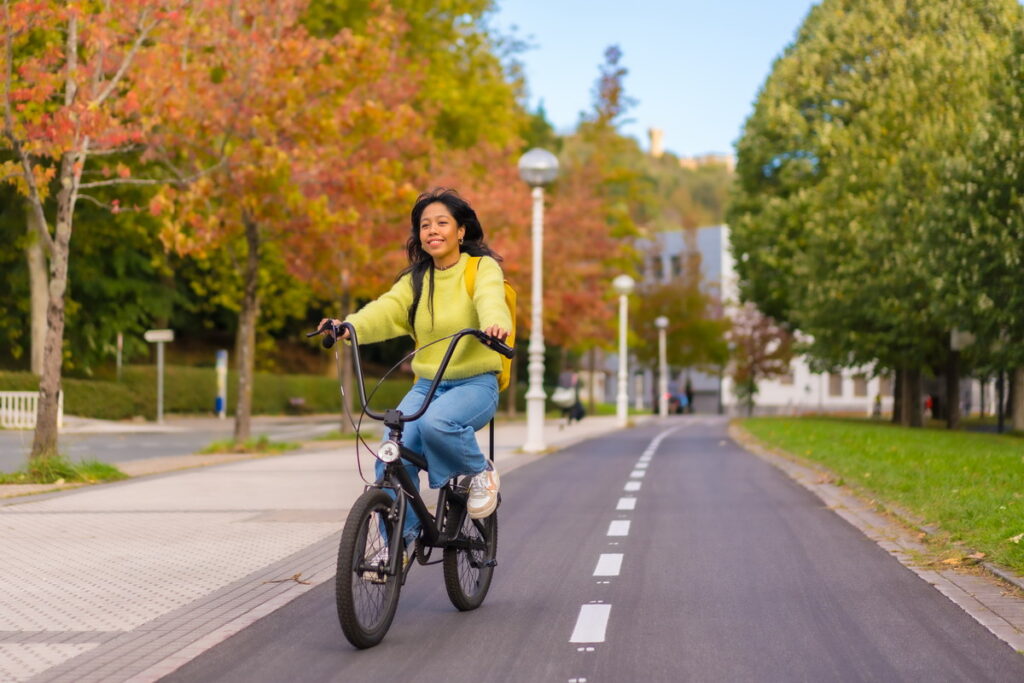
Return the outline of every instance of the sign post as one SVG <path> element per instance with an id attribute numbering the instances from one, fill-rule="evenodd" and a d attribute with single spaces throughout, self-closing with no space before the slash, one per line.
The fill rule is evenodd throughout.
<path id="1" fill-rule="evenodd" d="M 216 354 L 216 369 L 217 395 L 215 401 L 215 411 L 220 419 L 226 419 L 227 385 L 228 361 L 228 350 L 218 350 Z"/>
<path id="2" fill-rule="evenodd" d="M 144 332 L 145 341 L 157 344 L 157 423 L 163 423 L 163 387 L 164 365 L 164 343 L 174 341 L 174 331 L 170 329 L 157 329 Z"/>

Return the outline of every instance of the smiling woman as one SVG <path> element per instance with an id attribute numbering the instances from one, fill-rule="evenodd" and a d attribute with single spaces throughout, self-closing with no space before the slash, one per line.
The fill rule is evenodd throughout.
<path id="1" fill-rule="evenodd" d="M 470 204 L 453 190 L 441 188 L 420 195 L 411 211 L 409 236 L 406 247 L 409 263 L 390 290 L 345 319 L 355 327 L 360 343 L 372 343 L 406 335 L 412 336 L 419 347 L 411 366 L 417 378 L 431 378 L 436 374 L 447 348 L 439 342 L 466 328 L 479 329 L 504 342 L 511 328 L 511 314 L 505 301 L 504 278 L 498 255 L 487 246 L 479 219 Z M 480 344 L 461 344 L 456 348 L 434 400 L 420 420 L 406 424 L 404 444 L 412 450 L 423 453 L 427 461 L 430 486 L 438 489 L 454 476 L 472 475 L 467 509 L 472 518 L 487 518 L 497 508 L 498 476 L 480 450 L 474 432 L 488 423 L 496 410 L 501 359 L 496 352 Z M 397 408 L 407 415 L 419 409 L 432 383 L 429 379 L 419 379 Z M 419 532 L 420 521 L 410 509 L 403 532 L 409 548 Z M 467 285 L 467 265 L 475 258 L 476 274 L 472 288 Z M 418 468 L 407 463 L 411 481 L 418 482 Z M 383 475 L 384 463 L 377 461 L 377 477 Z"/>

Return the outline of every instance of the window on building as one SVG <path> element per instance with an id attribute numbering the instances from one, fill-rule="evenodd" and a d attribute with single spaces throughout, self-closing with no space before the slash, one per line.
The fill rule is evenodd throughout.
<path id="1" fill-rule="evenodd" d="M 664 279 L 663 264 L 660 256 L 654 256 L 651 260 L 651 273 L 653 281 L 663 281 Z"/>
<path id="2" fill-rule="evenodd" d="M 853 380 L 853 389 L 855 397 L 866 397 L 868 392 L 867 379 L 864 375 L 856 375 Z"/>
<path id="3" fill-rule="evenodd" d="M 679 278 L 682 274 L 682 266 L 681 255 L 677 254 L 670 257 L 671 271 L 671 276 L 674 278 Z"/>
<path id="4" fill-rule="evenodd" d="M 841 373 L 829 373 L 829 396 L 842 396 L 843 392 L 842 386 L 843 384 L 843 378 Z"/>
<path id="5" fill-rule="evenodd" d="M 893 391 L 893 384 L 891 376 L 884 376 L 879 378 L 879 394 L 886 396 L 891 396 Z"/>

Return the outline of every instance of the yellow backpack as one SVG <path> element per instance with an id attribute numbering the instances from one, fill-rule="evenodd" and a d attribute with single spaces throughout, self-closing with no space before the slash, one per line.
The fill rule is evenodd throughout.
<path id="1" fill-rule="evenodd" d="M 509 335 L 505 342 L 509 347 L 514 347 L 516 331 L 516 292 L 507 280 L 504 280 L 504 287 L 505 301 L 510 313 L 512 323 Z M 470 257 L 465 270 L 465 283 L 467 291 L 471 299 L 473 298 L 476 275 L 481 257 Z M 509 386 L 511 379 L 511 367 L 512 359 L 500 356 L 502 365 L 498 378 L 498 385 L 499 391 L 503 391 Z"/>

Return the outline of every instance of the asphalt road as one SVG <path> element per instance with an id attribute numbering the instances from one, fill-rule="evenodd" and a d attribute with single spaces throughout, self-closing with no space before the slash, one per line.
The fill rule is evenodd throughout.
<path id="1" fill-rule="evenodd" d="M 144 458 L 193 454 L 216 440 L 229 438 L 233 432 L 234 420 L 219 421 L 205 420 L 202 427 L 167 431 L 150 431 L 103 433 L 64 433 L 59 436 L 59 450 L 71 460 L 93 459 L 108 463 L 115 463 Z M 257 436 L 265 434 L 273 441 L 294 441 L 307 440 L 337 428 L 337 419 L 325 418 L 317 423 L 309 421 L 262 423 L 254 422 L 252 433 Z M 11 472 L 23 467 L 30 450 L 34 432 L 30 430 L 1 430 L 0 435 L 0 471 Z"/>
<path id="2" fill-rule="evenodd" d="M 403 591 L 396 620 L 381 646 L 357 652 L 344 639 L 337 624 L 332 583 L 323 584 L 162 679 L 171 682 L 412 680 L 419 681 L 565 681 L 572 683 L 651 681 L 1024 681 L 1024 659 L 796 484 L 726 438 L 722 420 L 691 420 L 663 439 L 648 462 L 643 455 L 665 426 L 630 430 L 582 444 L 513 471 L 503 478 L 498 566 L 488 599 L 476 612 L 459 613 L 448 603 L 439 566 L 415 566 Z"/>

